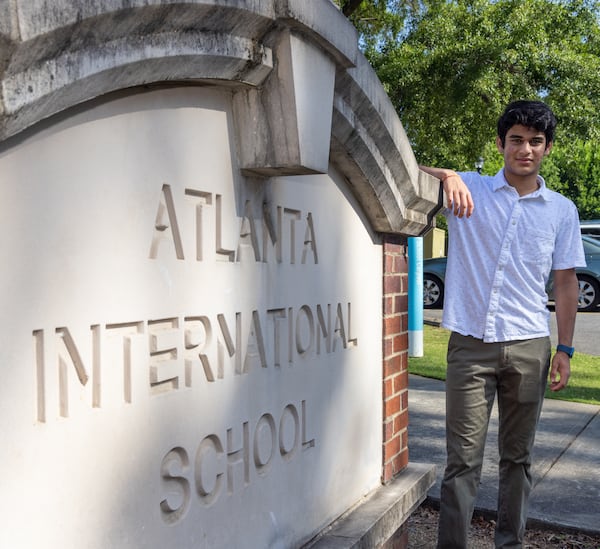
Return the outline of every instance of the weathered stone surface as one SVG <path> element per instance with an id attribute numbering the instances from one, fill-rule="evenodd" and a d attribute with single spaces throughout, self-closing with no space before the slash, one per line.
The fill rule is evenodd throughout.
<path id="1" fill-rule="evenodd" d="M 333 523 L 329 529 L 306 547 L 312 549 L 368 549 L 382 546 L 408 518 L 413 511 L 423 502 L 426 493 L 435 481 L 435 466 L 422 463 L 412 463 L 392 482 L 378 488 L 361 501 L 357 507 Z"/>
<path id="2" fill-rule="evenodd" d="M 439 184 L 429 176 L 420 173 L 400 122 L 378 79 L 358 50 L 357 33 L 330 0 L 200 0 L 180 4 L 169 0 L 81 0 L 77 1 L 13 0 L 0 3 L 0 140 L 16 134 L 38 122 L 81 103 L 112 92 L 143 86 L 184 82 L 232 89 L 236 94 L 236 128 L 242 170 L 263 176 L 326 172 L 329 160 L 345 175 L 376 231 L 414 235 L 425 230 L 437 206 Z M 332 77 L 335 81 L 335 99 L 330 90 Z"/>
<path id="3" fill-rule="evenodd" d="M 279 35 L 279 42 L 275 47 L 276 69 L 262 87 L 237 92 L 234 97 L 241 165 L 245 172 L 267 176 L 289 173 L 326 173 L 328 169 L 335 67 L 333 61 L 318 48 L 288 31 Z"/>
<path id="4" fill-rule="evenodd" d="M 418 234 L 428 225 L 430 216 L 435 212 L 439 195 L 439 184 L 433 178 L 419 171 L 417 163 L 403 128 L 390 101 L 371 67 L 363 56 L 359 54 L 356 68 L 337 74 L 332 135 L 332 157 L 336 158 L 365 207 L 370 214 L 377 231 L 395 233 Z"/>

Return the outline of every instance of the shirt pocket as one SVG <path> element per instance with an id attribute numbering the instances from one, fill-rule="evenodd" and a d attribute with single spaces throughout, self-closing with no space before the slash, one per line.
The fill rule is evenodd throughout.
<path id="1" fill-rule="evenodd" d="M 531 264 L 535 264 L 545 270 L 551 266 L 552 262 L 552 256 L 554 248 L 554 236 L 550 233 L 529 230 L 524 236 L 521 242 L 520 253 L 520 258 L 523 263 Z"/>

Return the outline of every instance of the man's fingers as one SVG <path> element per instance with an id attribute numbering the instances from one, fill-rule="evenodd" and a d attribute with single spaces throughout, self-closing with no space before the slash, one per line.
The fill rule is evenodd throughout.
<path id="1" fill-rule="evenodd" d="M 448 199 L 448 208 L 451 209 L 454 214 L 459 217 L 465 217 L 463 216 L 471 217 L 472 213 L 475 208 L 471 194 L 467 188 L 463 188 L 461 189 L 452 189 L 447 193 Z"/>
<path id="2" fill-rule="evenodd" d="M 474 209 L 474 205 L 470 193 L 456 193 L 449 196 L 448 199 L 448 208 L 452 209 L 453 213 L 457 216 L 461 218 L 466 215 L 466 217 L 470 217 L 472 214 Z"/>

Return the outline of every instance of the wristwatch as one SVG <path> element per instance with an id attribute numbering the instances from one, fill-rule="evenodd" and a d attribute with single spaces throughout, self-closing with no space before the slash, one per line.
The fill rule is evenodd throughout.
<path id="1" fill-rule="evenodd" d="M 557 351 L 561 351 L 565 353 L 571 358 L 572 358 L 575 350 L 575 348 L 560 344 L 558 344 L 556 348 Z"/>

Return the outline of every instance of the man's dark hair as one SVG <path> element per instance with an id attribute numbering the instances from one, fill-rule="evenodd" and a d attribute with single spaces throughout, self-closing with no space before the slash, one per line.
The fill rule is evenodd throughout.
<path id="1" fill-rule="evenodd" d="M 533 128 L 545 134 L 547 147 L 554 138 L 554 132 L 557 122 L 554 114 L 550 108 L 544 103 L 540 101 L 519 100 L 513 102 L 508 105 L 498 121 L 497 132 L 503 147 L 505 144 L 505 138 L 509 129 L 518 124 L 522 125 L 529 128 Z"/>

